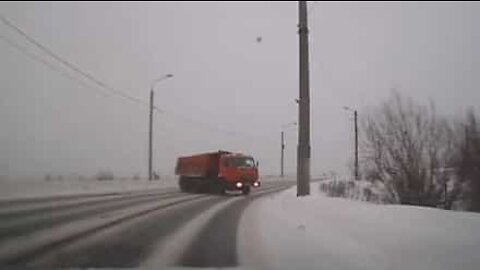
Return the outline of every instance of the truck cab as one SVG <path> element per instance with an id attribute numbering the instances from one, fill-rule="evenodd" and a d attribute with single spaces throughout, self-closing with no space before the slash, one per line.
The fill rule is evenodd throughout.
<path id="1" fill-rule="evenodd" d="M 254 161 L 253 157 L 240 154 L 230 153 L 232 154 L 226 154 L 221 156 L 220 160 L 219 173 L 219 177 L 225 179 L 226 189 L 229 190 L 241 190 L 245 193 L 248 193 L 251 187 L 257 187 L 261 184 L 258 180 L 258 162 Z"/>

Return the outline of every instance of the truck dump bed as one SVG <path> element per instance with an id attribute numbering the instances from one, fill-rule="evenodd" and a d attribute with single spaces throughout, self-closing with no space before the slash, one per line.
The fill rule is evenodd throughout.
<path id="1" fill-rule="evenodd" d="M 175 172 L 178 175 L 188 177 L 209 177 L 218 175 L 219 167 L 219 160 L 222 153 L 229 153 L 220 151 L 218 152 L 207 153 L 189 156 L 182 157 L 178 157 Z"/>

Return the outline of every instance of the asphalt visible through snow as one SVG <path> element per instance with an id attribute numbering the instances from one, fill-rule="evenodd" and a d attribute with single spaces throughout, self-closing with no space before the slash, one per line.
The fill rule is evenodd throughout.
<path id="1" fill-rule="evenodd" d="M 224 208 L 211 218 L 207 224 L 196 237 L 177 263 L 176 265 L 192 267 L 232 267 L 238 265 L 237 252 L 237 231 L 242 212 L 248 205 L 252 203 L 255 199 L 277 191 L 277 189 L 272 190 L 250 196 L 242 200 L 238 200 Z"/>

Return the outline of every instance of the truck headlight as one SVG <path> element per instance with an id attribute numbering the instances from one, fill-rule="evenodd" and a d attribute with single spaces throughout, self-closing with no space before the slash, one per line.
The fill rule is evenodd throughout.
<path id="1" fill-rule="evenodd" d="M 240 182 L 238 182 L 235 184 L 237 188 L 240 188 L 244 185 Z"/>

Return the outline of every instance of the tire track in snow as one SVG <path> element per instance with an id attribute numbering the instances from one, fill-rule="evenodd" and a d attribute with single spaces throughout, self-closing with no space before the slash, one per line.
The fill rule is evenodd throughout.
<path id="1" fill-rule="evenodd" d="M 13 239 L 7 242 L 2 242 L 0 246 L 0 265 L 11 266 L 22 266 L 26 265 L 31 261 L 43 255 L 55 250 L 60 250 L 69 243 L 79 241 L 88 236 L 99 233 L 109 228 L 117 226 L 125 222 L 163 210 L 176 205 L 204 198 L 206 196 L 198 195 L 191 195 L 185 194 L 184 198 L 177 199 L 171 202 L 163 203 L 161 200 L 146 206 L 142 205 L 115 212 L 112 216 L 98 217 L 78 221 L 78 223 L 65 224 L 59 228 L 53 228 L 44 232 L 40 232 L 31 237 L 17 239 Z"/>
<path id="2" fill-rule="evenodd" d="M 252 203 L 255 199 L 287 189 L 290 185 L 271 188 L 260 193 L 254 194 L 242 200 L 236 201 L 217 212 L 207 223 L 196 237 L 191 243 L 175 265 L 189 267 L 233 267 L 238 265 L 237 246 L 237 234 L 239 223 L 243 210 Z"/>
<path id="3" fill-rule="evenodd" d="M 175 197 L 185 196 L 185 194 L 179 193 L 167 193 L 165 194 L 150 194 L 142 196 L 126 197 L 116 198 L 98 202 L 96 201 L 71 205 L 65 207 L 61 206 L 55 207 L 51 209 L 35 211 L 32 213 L 28 212 L 21 215 L 16 215 L 13 217 L 7 217 L 0 215 L 2 222 L 0 225 L 0 241 L 4 241 L 13 238 L 21 236 L 26 236 L 37 231 L 44 229 L 51 229 L 52 227 L 61 225 L 70 222 L 113 211 L 143 204 L 155 201 L 159 201 Z"/>

